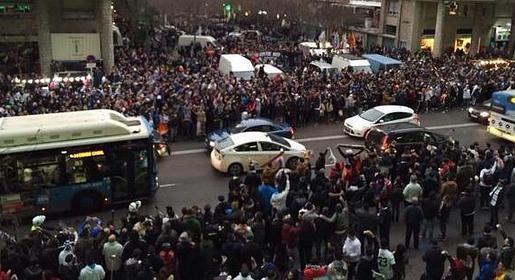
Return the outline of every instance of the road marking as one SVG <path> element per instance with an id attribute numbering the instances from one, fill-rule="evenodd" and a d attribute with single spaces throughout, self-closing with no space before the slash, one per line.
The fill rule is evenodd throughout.
<path id="1" fill-rule="evenodd" d="M 205 149 L 190 149 L 188 150 L 174 151 L 173 150 L 171 154 L 172 156 L 179 155 L 198 154 L 196 153 L 206 153 L 207 150 Z"/>
<path id="2" fill-rule="evenodd" d="M 295 139 L 295 141 L 303 143 L 309 142 L 322 141 L 342 139 L 349 138 L 349 135 L 332 135 L 328 136 L 315 137 Z M 459 124 L 444 125 L 436 126 L 431 126 L 425 127 L 429 130 L 436 130 L 451 129 L 471 127 L 479 126 L 481 124 L 475 123 L 463 123 Z M 206 149 L 191 149 L 187 150 L 184 150 L 172 152 L 172 156 L 185 155 L 202 153 L 206 153 Z"/>
<path id="3" fill-rule="evenodd" d="M 432 126 L 426 127 L 427 129 L 432 130 L 438 130 L 452 128 L 461 128 L 478 126 L 481 124 L 477 123 L 464 123 L 462 124 L 445 125 L 439 126 Z"/>
<path id="4" fill-rule="evenodd" d="M 174 187 L 177 185 L 173 183 L 170 184 L 160 184 L 160 186 L 158 187 L 163 188 Z"/>
<path id="5" fill-rule="evenodd" d="M 330 136 L 325 136 L 319 137 L 305 138 L 297 139 L 294 141 L 300 142 L 304 142 L 302 143 L 309 142 L 320 141 L 333 140 L 347 138 L 349 138 L 349 136 L 345 135 L 334 135 Z"/>

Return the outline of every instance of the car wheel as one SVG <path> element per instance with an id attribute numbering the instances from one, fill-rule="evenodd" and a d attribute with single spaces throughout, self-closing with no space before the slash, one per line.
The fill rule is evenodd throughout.
<path id="1" fill-rule="evenodd" d="M 238 176 L 242 174 L 243 172 L 243 166 L 239 163 L 232 163 L 228 168 L 228 173 L 232 176 Z"/>
<path id="2" fill-rule="evenodd" d="M 296 165 L 299 159 L 298 157 L 291 157 L 291 158 L 287 160 L 286 165 L 286 167 L 292 170 L 294 170 L 296 167 Z"/>

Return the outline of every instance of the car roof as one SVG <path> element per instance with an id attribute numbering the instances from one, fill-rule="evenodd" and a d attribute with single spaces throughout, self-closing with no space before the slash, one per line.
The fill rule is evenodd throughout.
<path id="1" fill-rule="evenodd" d="M 270 142 L 270 141 L 274 142 L 268 137 L 267 133 L 261 132 L 242 132 L 244 133 L 239 133 L 229 136 L 234 143 L 234 146 L 236 146 L 247 143 L 251 142 L 264 141 Z"/>
<path id="2" fill-rule="evenodd" d="M 399 105 L 380 105 L 382 106 L 377 106 L 373 108 L 375 109 L 382 112 L 386 114 L 396 112 L 402 112 L 414 114 L 414 110 L 408 107 Z"/>
<path id="3" fill-rule="evenodd" d="M 380 125 L 375 127 L 374 129 L 382 131 L 385 133 L 399 132 L 418 131 L 427 131 L 427 129 L 425 128 L 412 123 L 402 122 L 404 123 L 399 123 Z"/>
<path id="4" fill-rule="evenodd" d="M 281 126 L 281 124 L 266 118 L 247 118 L 249 119 L 242 120 L 240 124 L 245 126 L 246 127 L 252 127 L 262 125 L 270 125 Z"/>

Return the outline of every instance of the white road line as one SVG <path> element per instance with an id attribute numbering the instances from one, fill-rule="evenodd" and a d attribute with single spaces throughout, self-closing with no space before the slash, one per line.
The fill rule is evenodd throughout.
<path id="1" fill-rule="evenodd" d="M 202 153 L 206 153 L 206 149 L 189 149 L 189 150 L 174 151 L 173 150 L 171 154 L 172 156 L 179 155 L 184 155 L 193 154 Z"/>
<path id="2" fill-rule="evenodd" d="M 307 138 L 295 139 L 295 141 L 300 142 L 304 142 L 302 143 L 308 142 L 319 141 L 334 140 L 338 139 L 349 138 L 349 136 L 345 135 L 334 135 L 330 136 L 326 136 L 318 137 Z"/>
<path id="3" fill-rule="evenodd" d="M 162 188 L 174 187 L 177 185 L 175 184 L 171 183 L 173 184 L 160 184 L 159 187 Z"/>
<path id="4" fill-rule="evenodd" d="M 432 126 L 426 127 L 427 129 L 432 130 L 437 130 L 453 128 L 461 128 L 478 126 L 481 124 L 477 123 L 464 123 L 462 124 L 445 125 L 439 126 Z"/>
<path id="5" fill-rule="evenodd" d="M 349 136 L 345 135 L 332 135 L 328 136 L 315 137 L 295 139 L 295 141 L 303 143 L 309 142 L 322 141 L 342 139 L 349 138 Z M 463 123 L 459 124 L 444 125 L 436 126 L 431 126 L 425 127 L 430 130 L 435 130 L 452 129 L 478 126 L 481 124 L 475 123 Z M 206 153 L 206 149 L 191 149 L 187 150 L 172 152 L 172 156 L 185 155 L 201 153 Z"/>

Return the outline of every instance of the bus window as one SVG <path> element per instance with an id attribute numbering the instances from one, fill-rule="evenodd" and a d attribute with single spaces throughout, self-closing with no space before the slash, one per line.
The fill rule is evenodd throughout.
<path id="1" fill-rule="evenodd" d="M 67 176 L 67 180 L 68 184 L 79 184 L 89 182 L 96 182 L 100 181 L 104 178 L 105 174 L 105 157 L 102 152 L 102 154 L 95 154 L 86 152 L 84 153 L 78 153 L 67 155 L 65 159 L 66 172 Z"/>
<path id="2" fill-rule="evenodd" d="M 30 156 L 17 158 L 15 167 L 14 177 L 8 177 L 12 184 L 21 186 L 21 189 L 17 189 L 16 191 L 28 191 L 43 187 L 53 187 L 58 186 L 61 182 L 61 174 L 59 166 L 59 157 L 55 154 L 39 154 L 37 153 Z"/>

